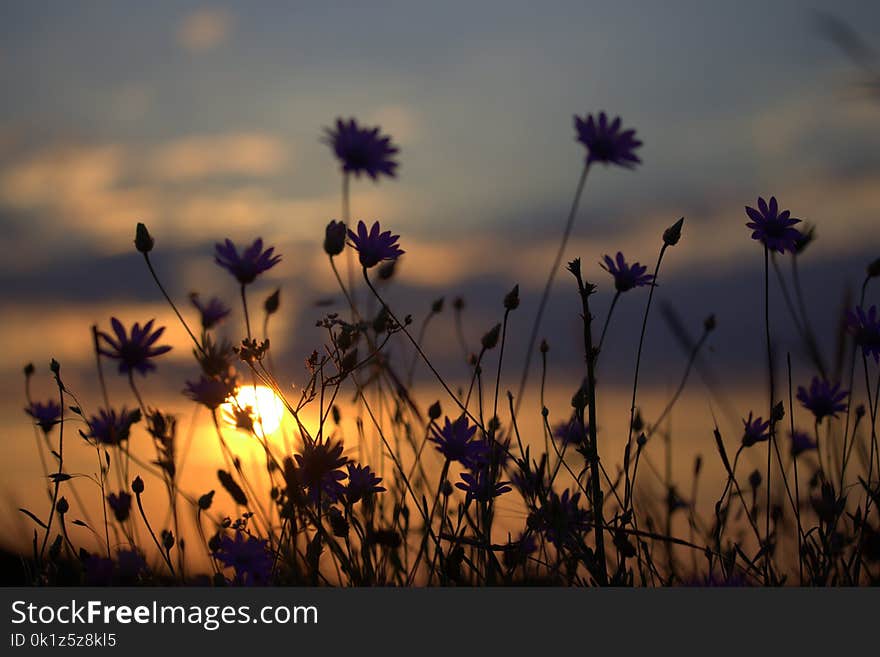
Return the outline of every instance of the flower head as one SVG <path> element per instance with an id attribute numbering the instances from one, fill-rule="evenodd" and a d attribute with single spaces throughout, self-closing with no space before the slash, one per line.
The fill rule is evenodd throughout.
<path id="1" fill-rule="evenodd" d="M 385 260 L 392 261 L 405 253 L 400 249 L 397 243 L 400 235 L 392 235 L 390 231 L 380 232 L 379 222 L 374 222 L 369 232 L 364 222 L 359 220 L 356 233 L 348 229 L 348 234 L 353 247 L 358 251 L 360 264 L 366 268 L 370 268 Z"/>
<path id="2" fill-rule="evenodd" d="M 749 447 L 759 442 L 765 441 L 769 439 L 769 432 L 770 421 L 764 421 L 761 417 L 753 418 L 753 413 L 750 412 L 748 419 L 743 421 L 744 427 L 744 431 L 742 439 L 742 446 Z"/>
<path id="3" fill-rule="evenodd" d="M 327 254 L 331 256 L 335 256 L 340 254 L 344 250 L 347 231 L 345 224 L 341 221 L 331 220 L 328 224 L 325 231 L 324 249 Z"/>
<path id="4" fill-rule="evenodd" d="M 757 200 L 758 209 L 746 206 L 746 213 L 751 220 L 745 225 L 753 230 L 752 238 L 764 244 L 769 250 L 781 253 L 794 252 L 801 237 L 800 231 L 793 226 L 801 221 L 791 216 L 790 211 L 786 210 L 780 212 L 776 198 L 771 196 L 769 204 L 760 196 Z"/>
<path id="5" fill-rule="evenodd" d="M 871 306 L 866 313 L 863 307 L 859 306 L 855 310 L 847 312 L 846 319 L 848 330 L 853 334 L 855 343 L 862 348 L 865 357 L 872 356 L 876 362 L 880 362 L 880 317 L 876 306 Z"/>
<path id="6" fill-rule="evenodd" d="M 126 334 L 125 328 L 117 318 L 113 317 L 111 323 L 115 337 L 103 332 L 98 332 L 98 338 L 106 343 L 106 347 L 98 348 L 101 354 L 113 359 L 119 360 L 119 372 L 124 374 L 137 371 L 144 375 L 149 371 L 155 370 L 155 365 L 150 360 L 171 350 L 171 345 L 154 346 L 164 332 L 165 328 L 161 327 L 153 331 L 154 320 L 150 320 L 142 328 L 138 322 L 132 326 L 130 334 Z"/>
<path id="7" fill-rule="evenodd" d="M 564 446 L 571 445 L 575 447 L 582 446 L 586 441 L 587 431 L 585 426 L 576 416 L 569 421 L 561 423 L 555 427 L 552 435 Z"/>
<path id="8" fill-rule="evenodd" d="M 348 476 L 348 480 L 345 490 L 345 498 L 349 504 L 353 504 L 362 499 L 374 493 L 383 492 L 387 489 L 379 485 L 383 479 L 376 476 L 371 470 L 369 466 L 363 466 L 350 462 L 347 464 Z"/>
<path id="9" fill-rule="evenodd" d="M 587 148 L 587 163 L 599 162 L 616 165 L 626 168 L 633 168 L 642 161 L 633 152 L 641 146 L 642 142 L 635 138 L 635 129 L 621 131 L 621 119 L 617 117 L 609 123 L 607 116 L 604 112 L 600 112 L 598 119 L 594 119 L 593 115 L 588 115 L 584 118 L 574 115 L 574 123 L 577 135 L 576 140 Z"/>
<path id="10" fill-rule="evenodd" d="M 104 445 L 118 446 L 129 438 L 131 426 L 141 420 L 141 413 L 139 409 L 128 411 L 124 406 L 119 413 L 111 409 L 100 409 L 98 415 L 92 416 L 89 421 L 89 429 L 88 437 Z"/>
<path id="11" fill-rule="evenodd" d="M 234 538 L 227 535 L 220 538 L 218 548 L 211 555 L 225 566 L 234 568 L 235 573 L 233 582 L 242 585 L 257 585 L 267 583 L 271 574 L 273 559 L 266 541 L 252 536 L 246 536 L 242 531 L 236 531 Z"/>
<path id="12" fill-rule="evenodd" d="M 795 430 L 796 431 L 790 433 L 791 445 L 790 452 L 793 457 L 797 457 L 804 452 L 817 449 L 817 444 L 807 433 Z"/>
<path id="13" fill-rule="evenodd" d="M 390 136 L 382 135 L 379 127 L 369 128 L 359 126 L 355 118 L 350 118 L 347 122 L 341 118 L 337 118 L 335 128 L 325 128 L 324 142 L 332 148 L 345 173 L 352 173 L 359 178 L 363 172 L 375 181 L 383 174 L 389 177 L 395 177 L 395 170 L 398 164 L 393 158 L 398 152 L 398 148 L 391 142 Z"/>
<path id="14" fill-rule="evenodd" d="M 306 443 L 301 454 L 295 454 L 297 467 L 294 472 L 296 483 L 305 488 L 311 499 L 316 503 L 321 499 L 327 502 L 336 502 L 344 489 L 340 483 L 347 475 L 340 469 L 348 463 L 348 458 L 343 455 L 343 444 L 337 440 L 327 439 Z"/>
<path id="15" fill-rule="evenodd" d="M 577 546 L 581 534 L 589 528 L 590 520 L 589 512 L 579 507 L 580 492 L 572 495 L 567 488 L 560 497 L 555 491 L 551 491 L 545 504 L 533 510 L 530 514 L 527 521 L 529 527 L 542 533 L 548 541 L 557 546 Z"/>
<path id="16" fill-rule="evenodd" d="M 108 494 L 107 499 L 108 504 L 112 510 L 118 522 L 125 522 L 128 518 L 130 513 L 132 498 L 130 494 L 121 490 L 118 494 L 113 493 Z"/>
<path id="17" fill-rule="evenodd" d="M 507 481 L 494 481 L 489 473 L 488 468 L 481 468 L 473 472 L 465 472 L 461 473 L 461 477 L 462 481 L 455 484 L 456 487 L 466 492 L 466 496 L 467 500 L 475 500 L 479 502 L 488 502 L 492 499 L 512 490 Z"/>
<path id="18" fill-rule="evenodd" d="M 227 401 L 227 400 L 234 392 L 234 380 L 216 377 L 206 377 L 202 375 L 197 382 L 186 381 L 186 389 L 182 392 L 194 401 L 203 405 L 212 410 L 217 408 Z"/>
<path id="19" fill-rule="evenodd" d="M 821 422 L 826 417 L 837 417 L 837 413 L 846 411 L 848 405 L 842 401 L 848 396 L 848 391 L 840 389 L 839 383 L 832 386 L 829 382 L 818 377 L 813 377 L 809 390 L 802 386 L 798 386 L 797 398 L 803 406 L 813 413 L 817 422 Z"/>
<path id="20" fill-rule="evenodd" d="M 190 298 L 191 302 L 198 310 L 200 314 L 202 326 L 204 330 L 209 330 L 219 323 L 230 314 L 231 309 L 227 306 L 217 297 L 213 297 L 206 303 L 201 303 L 198 293 L 191 293 Z"/>
<path id="21" fill-rule="evenodd" d="M 467 416 L 463 414 L 452 423 L 447 416 L 444 427 L 439 431 L 435 429 L 433 435 L 428 439 L 434 442 L 438 451 L 447 459 L 452 462 L 458 462 L 468 466 L 481 462 L 486 455 L 487 449 L 483 440 L 473 439 L 477 430 L 477 425 L 469 426 Z"/>
<path id="22" fill-rule="evenodd" d="M 622 253 L 618 252 L 616 255 L 616 261 L 608 255 L 604 255 L 604 263 L 599 264 L 613 276 L 617 292 L 625 292 L 636 287 L 650 285 L 654 279 L 653 275 L 646 274 L 647 268 L 636 261 L 631 265 L 627 264 Z"/>
<path id="23" fill-rule="evenodd" d="M 226 239 L 224 244 L 215 244 L 215 260 L 217 264 L 231 273 L 243 286 L 253 282 L 257 276 L 271 268 L 281 260 L 281 255 L 274 255 L 274 246 L 263 251 L 263 243 L 261 238 L 257 238 L 250 247 L 248 247 L 239 255 L 236 247 L 231 240 Z"/>
<path id="24" fill-rule="evenodd" d="M 61 420 L 62 412 L 61 406 L 55 401 L 50 400 L 46 402 L 32 402 L 24 409 L 26 413 L 32 417 L 44 433 L 48 434 L 55 425 Z"/>

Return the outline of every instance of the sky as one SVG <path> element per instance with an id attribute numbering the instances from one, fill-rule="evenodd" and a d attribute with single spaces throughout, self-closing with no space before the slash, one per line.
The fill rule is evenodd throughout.
<path id="1" fill-rule="evenodd" d="M 590 173 L 567 257 L 583 257 L 586 278 L 599 283 L 599 313 L 611 303 L 610 279 L 597 263 L 620 249 L 632 260 L 653 264 L 663 229 L 684 215 L 684 237 L 664 261 L 656 307 L 674 309 L 693 336 L 709 312 L 719 317 L 708 364 L 720 379 L 745 387 L 762 372 L 762 251 L 748 238 L 743 207 L 771 194 L 795 215 L 816 226 L 818 237 L 801 264 L 806 303 L 821 341 L 830 347 L 845 294 L 860 285 L 866 263 L 880 254 L 880 104 L 872 50 L 880 47 L 880 4 L 865 2 L 410 2 L 258 2 L 238 3 L 4 2 L 0 14 L 0 219 L 4 256 L 0 262 L 0 382 L 0 413 L 20 431 L 31 431 L 21 413 L 21 366 L 32 360 L 43 377 L 53 356 L 85 390 L 94 393 L 89 326 L 107 327 L 112 314 L 128 322 L 159 318 L 174 349 L 162 364 L 175 392 L 194 371 L 187 342 L 132 247 L 135 222 L 144 221 L 156 239 L 154 261 L 170 292 L 184 307 L 190 290 L 236 300 L 235 282 L 212 263 L 213 243 L 228 237 L 241 244 L 261 236 L 285 258 L 252 292 L 258 299 L 281 287 L 282 309 L 271 325 L 280 363 L 296 380 L 304 357 L 319 344 L 317 301 L 340 302 L 321 247 L 325 224 L 340 214 L 340 175 L 321 132 L 340 115 L 383 128 L 400 147 L 399 179 L 352 184 L 352 215 L 393 229 L 406 252 L 388 295 L 394 306 L 420 321 L 438 296 L 466 298 L 466 333 L 473 342 L 502 315 L 501 297 L 517 283 L 524 301 L 511 326 L 511 363 L 520 363 L 537 300 L 559 239 L 585 153 L 574 137 L 572 116 L 607 111 L 638 131 L 643 164 L 633 171 L 596 167 Z M 571 281 L 560 274 L 543 324 L 559 386 L 574 386 L 580 378 L 577 305 Z M 602 374 L 612 384 L 630 381 L 644 297 L 637 292 L 622 298 L 606 351 L 618 365 Z M 680 377 L 684 354 L 659 313 L 653 319 L 644 366 L 646 383 L 667 388 Z M 430 351 L 456 375 L 463 371 L 449 311 L 432 330 Z M 801 357 L 777 285 L 773 285 L 774 335 L 779 347 Z M 867 47 L 855 57 L 829 35 L 828 16 L 850 25 Z"/>

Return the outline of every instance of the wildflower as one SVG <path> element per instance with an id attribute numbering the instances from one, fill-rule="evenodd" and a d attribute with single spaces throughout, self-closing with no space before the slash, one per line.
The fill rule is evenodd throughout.
<path id="1" fill-rule="evenodd" d="M 379 485 L 382 479 L 374 474 L 371 470 L 369 466 L 361 466 L 350 461 L 347 465 L 348 475 L 348 480 L 345 490 L 345 497 L 349 504 L 353 504 L 362 499 L 374 493 L 383 492 L 387 489 Z"/>
<path id="2" fill-rule="evenodd" d="M 636 287 L 650 285 L 654 279 L 653 275 L 646 274 L 647 267 L 636 262 L 631 265 L 627 264 L 622 253 L 618 252 L 616 256 L 616 262 L 608 255 L 604 256 L 604 264 L 600 263 L 600 265 L 613 276 L 617 292 L 625 292 Z"/>
<path id="3" fill-rule="evenodd" d="M 294 455 L 298 467 L 294 470 L 296 481 L 299 485 L 305 487 L 312 500 L 316 502 L 322 497 L 327 501 L 332 502 L 337 500 L 343 491 L 343 487 L 339 482 L 347 476 L 341 469 L 349 461 L 343 454 L 343 443 L 330 439 L 306 443 L 301 454 Z"/>
<path id="4" fill-rule="evenodd" d="M 617 116 L 610 124 L 605 113 L 600 111 L 597 121 L 591 114 L 583 118 L 574 115 L 574 123 L 577 135 L 576 140 L 584 145 L 587 149 L 587 164 L 598 162 L 620 166 L 624 168 L 633 168 L 642 161 L 633 152 L 643 144 L 635 138 L 635 129 L 620 131 L 621 125 L 621 119 Z"/>
<path id="5" fill-rule="evenodd" d="M 796 430 L 790 434 L 791 444 L 790 452 L 793 457 L 797 457 L 804 452 L 816 449 L 818 444 L 807 434 Z"/>
<path id="6" fill-rule="evenodd" d="M 217 408 L 224 403 L 234 392 L 234 381 L 213 377 L 209 378 L 202 375 L 196 383 L 187 380 L 184 394 L 194 401 L 203 405 L 212 410 Z"/>
<path id="7" fill-rule="evenodd" d="M 324 250 L 330 257 L 338 255 L 344 250 L 346 237 L 347 233 L 347 229 L 344 223 L 340 221 L 331 220 L 327 226 L 325 231 Z"/>
<path id="8" fill-rule="evenodd" d="M 379 222 L 374 222 L 368 234 L 365 222 L 359 220 L 356 233 L 348 229 L 348 234 L 353 246 L 358 252 L 361 265 L 366 268 L 370 268 L 386 260 L 393 261 L 405 252 L 400 249 L 397 243 L 399 235 L 392 235 L 390 231 L 380 232 Z"/>
<path id="9" fill-rule="evenodd" d="M 242 585 L 266 584 L 271 574 L 273 559 L 267 547 L 267 541 L 251 536 L 245 536 L 244 532 L 236 531 L 234 538 L 225 535 L 219 539 L 219 547 L 211 554 L 214 558 L 220 561 L 223 565 L 234 569 L 234 583 Z"/>
<path id="10" fill-rule="evenodd" d="M 571 494 L 567 488 L 560 497 L 555 491 L 551 491 L 545 504 L 531 512 L 527 520 L 529 527 L 542 533 L 547 540 L 558 547 L 565 546 L 578 546 L 580 534 L 589 528 L 590 516 L 589 512 L 579 507 L 580 493 Z"/>
<path id="11" fill-rule="evenodd" d="M 474 436 L 477 430 L 477 425 L 469 426 L 467 417 L 463 414 L 452 423 L 446 416 L 444 426 L 439 432 L 434 428 L 434 434 L 428 439 L 436 444 L 437 450 L 447 459 L 452 462 L 459 462 L 468 466 L 478 462 L 485 455 L 486 445 L 480 440 L 474 440 Z"/>
<path id="12" fill-rule="evenodd" d="M 224 304 L 218 297 L 212 297 L 205 305 L 200 301 L 198 293 L 190 293 L 190 299 L 193 305 L 199 310 L 201 318 L 201 323 L 204 330 L 209 330 L 215 326 L 231 313 L 231 309 Z"/>
<path id="13" fill-rule="evenodd" d="M 359 126 L 355 118 L 350 118 L 347 122 L 341 118 L 337 118 L 335 129 L 325 128 L 324 142 L 330 145 L 341 164 L 343 172 L 352 173 L 359 177 L 363 172 L 375 181 L 383 174 L 395 178 L 395 170 L 398 164 L 393 158 L 398 152 L 398 148 L 391 142 L 390 136 L 382 135 L 379 127 L 369 128 Z"/>
<path id="14" fill-rule="evenodd" d="M 577 446 L 581 446 L 586 442 L 587 434 L 587 430 L 585 426 L 577 417 L 568 422 L 563 422 L 556 426 L 552 435 L 564 446 L 570 445 Z"/>
<path id="15" fill-rule="evenodd" d="M 507 481 L 494 481 L 490 475 L 487 468 L 482 468 L 473 473 L 469 472 L 460 473 L 462 481 L 455 484 L 456 487 L 466 492 L 466 498 L 468 501 L 473 500 L 480 502 L 488 502 L 492 499 L 512 490 Z"/>
<path id="16" fill-rule="evenodd" d="M 517 540 L 513 541 L 509 540 L 502 553 L 504 566 L 510 570 L 525 562 L 527 557 L 538 550 L 538 545 L 533 535 L 524 531 L 519 536 Z"/>
<path id="17" fill-rule="evenodd" d="M 57 402 L 50 400 L 44 403 L 42 402 L 32 402 L 24 409 L 26 413 L 32 417 L 44 433 L 48 434 L 55 425 L 60 422 L 62 415 L 62 408 Z"/>
<path id="18" fill-rule="evenodd" d="M 877 306 L 871 306 L 867 312 L 859 305 L 854 312 L 847 311 L 846 320 L 849 331 L 853 334 L 856 345 L 861 346 L 863 353 L 866 357 L 872 356 L 876 362 L 880 362 L 880 318 L 878 314 Z"/>
<path id="19" fill-rule="evenodd" d="M 769 431 L 770 422 L 758 417 L 753 420 L 753 413 L 750 412 L 748 419 L 743 421 L 744 427 L 744 433 L 742 439 L 742 443 L 743 447 L 749 447 L 759 442 L 765 441 L 769 439 Z"/>
<path id="20" fill-rule="evenodd" d="M 817 422 L 821 422 L 825 417 L 837 417 L 837 413 L 846 411 L 848 405 L 842 402 L 848 395 L 848 391 L 840 389 L 840 384 L 831 385 L 828 381 L 814 377 L 808 390 L 802 386 L 798 386 L 797 398 L 803 406 L 813 413 Z"/>
<path id="21" fill-rule="evenodd" d="M 152 329 L 155 320 L 150 320 L 142 328 L 138 322 L 132 326 L 130 335 L 126 334 L 125 328 L 117 318 L 113 317 L 111 323 L 116 339 L 104 332 L 99 332 L 97 336 L 107 344 L 107 348 L 100 348 L 99 352 L 103 355 L 120 361 L 118 370 L 121 374 L 130 373 L 136 370 L 144 376 L 148 371 L 155 370 L 155 366 L 150 360 L 165 353 L 171 350 L 171 346 L 165 345 L 156 347 L 155 344 L 164 332 L 165 328 L 161 327 L 154 331 Z"/>
<path id="22" fill-rule="evenodd" d="M 232 363 L 235 358 L 235 352 L 231 343 L 225 339 L 219 342 L 213 340 L 210 335 L 205 337 L 201 350 L 193 350 L 194 355 L 200 366 L 203 373 L 208 377 L 231 378 L 235 376 L 235 371 Z"/>
<path id="23" fill-rule="evenodd" d="M 681 217 L 676 223 L 666 229 L 663 234 L 663 241 L 666 246 L 675 246 L 680 241 L 682 229 L 684 221 L 684 217 Z"/>
<path id="24" fill-rule="evenodd" d="M 92 416 L 89 421 L 89 432 L 87 436 L 104 445 L 118 446 L 129 438 L 131 426 L 141 420 L 141 413 L 139 409 L 128 411 L 124 406 L 119 413 L 111 409 L 100 409 L 98 415 Z"/>
<path id="25" fill-rule="evenodd" d="M 782 254 L 786 252 L 794 252 L 801 237 L 800 231 L 793 226 L 801 221 L 792 217 L 790 211 L 786 210 L 780 212 L 776 198 L 771 196 L 769 204 L 762 198 L 758 197 L 758 209 L 746 206 L 746 213 L 751 220 L 745 225 L 752 229 L 752 239 L 759 241 L 772 251 L 776 251 Z"/>
<path id="26" fill-rule="evenodd" d="M 263 243 L 261 238 L 257 238 L 250 247 L 246 248 L 240 256 L 232 240 L 226 239 L 224 244 L 215 244 L 215 260 L 217 264 L 231 273 L 243 286 L 253 282 L 257 276 L 273 267 L 281 260 L 281 255 L 274 255 L 274 246 L 263 251 Z"/>
<path id="27" fill-rule="evenodd" d="M 110 493 L 107 497 L 107 501 L 115 516 L 118 522 L 122 523 L 128 519 L 130 512 L 132 499 L 130 494 L 121 490 L 118 494 L 114 493 Z"/>

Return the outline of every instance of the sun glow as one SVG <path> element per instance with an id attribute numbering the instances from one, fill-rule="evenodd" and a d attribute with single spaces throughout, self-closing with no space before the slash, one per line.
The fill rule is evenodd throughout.
<path id="1" fill-rule="evenodd" d="M 269 387 L 258 385 L 245 385 L 239 388 L 234 400 L 222 405 L 223 416 L 230 425 L 240 427 L 239 419 L 245 411 L 249 410 L 249 416 L 252 421 L 255 433 L 259 436 L 272 434 L 280 428 L 284 415 L 285 409 L 282 401 Z"/>

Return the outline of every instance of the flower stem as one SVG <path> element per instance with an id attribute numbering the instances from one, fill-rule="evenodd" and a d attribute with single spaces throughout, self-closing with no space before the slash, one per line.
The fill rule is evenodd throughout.
<path id="1" fill-rule="evenodd" d="M 176 306 L 166 291 L 159 279 L 153 267 L 148 253 L 144 253 L 144 258 L 150 272 L 154 281 L 173 310 L 190 337 L 199 352 L 203 355 L 205 355 L 204 349 L 191 330 Z"/>

